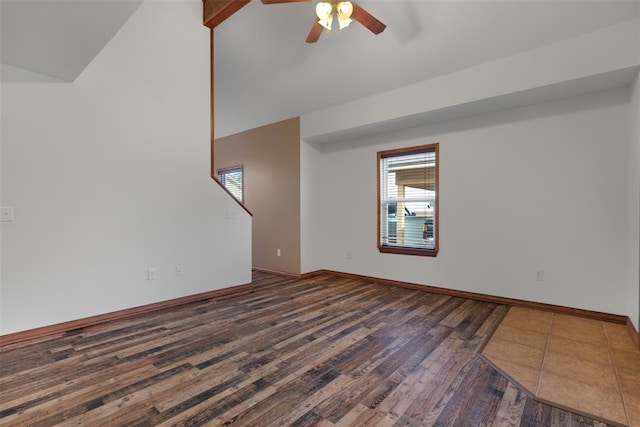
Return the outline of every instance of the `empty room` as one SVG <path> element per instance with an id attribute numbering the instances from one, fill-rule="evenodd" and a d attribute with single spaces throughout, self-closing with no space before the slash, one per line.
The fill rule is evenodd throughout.
<path id="1" fill-rule="evenodd" d="M 545 1 L 365 0 L 361 2 L 294 0 L 0 0 L 0 426 L 290 425 L 347 426 L 640 426 L 640 1 Z"/>

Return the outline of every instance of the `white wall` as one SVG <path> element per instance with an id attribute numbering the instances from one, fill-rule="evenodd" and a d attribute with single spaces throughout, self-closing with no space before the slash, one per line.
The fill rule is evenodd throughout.
<path id="1" fill-rule="evenodd" d="M 629 206 L 628 225 L 629 229 L 628 238 L 628 296 L 627 300 L 629 316 L 638 331 L 640 328 L 640 72 L 635 80 L 631 90 L 632 95 L 630 113 L 630 138 L 629 167 L 629 179 L 628 194 Z"/>
<path id="2" fill-rule="evenodd" d="M 145 2 L 73 84 L 55 83 L 2 84 L 2 177 L 2 205 L 15 207 L 15 222 L 2 222 L 1 330 L 3 334 L 250 282 L 250 219 L 209 177 L 209 32 L 201 23 L 202 2 L 187 2 Z M 147 268 L 157 267 L 157 281 L 147 281 Z M 228 209 L 237 211 L 237 220 L 226 220 Z M 184 276 L 176 277 L 176 264 L 184 266 Z"/>
<path id="3" fill-rule="evenodd" d="M 627 314 L 627 214 L 627 162 L 629 134 L 629 89 L 624 88 L 399 131 L 327 145 L 318 145 L 314 160 L 322 172 L 308 189 L 320 197 L 319 227 L 322 231 L 322 257 L 324 268 L 371 276 L 613 313 Z M 386 254 L 379 253 L 376 246 L 376 151 L 440 141 L 440 252 L 436 258 Z M 544 270 L 545 281 L 535 283 L 534 276 L 536 270 Z"/>
<path id="4" fill-rule="evenodd" d="M 323 231 L 320 227 L 322 220 L 321 215 L 325 208 L 322 198 L 318 194 L 317 184 L 322 181 L 322 169 L 318 160 L 320 153 L 314 145 L 301 141 L 300 154 L 301 158 L 300 169 L 300 228 L 301 232 L 300 245 L 300 260 L 302 273 L 320 270 L 324 268 L 322 246 L 317 243 L 323 240 Z"/>

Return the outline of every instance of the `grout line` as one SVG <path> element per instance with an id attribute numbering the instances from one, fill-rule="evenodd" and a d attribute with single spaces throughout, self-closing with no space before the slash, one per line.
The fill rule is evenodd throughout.
<path id="1" fill-rule="evenodd" d="M 612 347 L 608 331 L 606 327 L 604 322 L 601 322 L 607 341 L 607 345 L 616 380 L 618 386 L 618 390 L 627 421 L 627 424 L 631 425 L 631 418 L 628 410 L 626 401 L 625 396 L 623 392 L 622 387 L 620 380 L 620 376 L 616 365 Z"/>

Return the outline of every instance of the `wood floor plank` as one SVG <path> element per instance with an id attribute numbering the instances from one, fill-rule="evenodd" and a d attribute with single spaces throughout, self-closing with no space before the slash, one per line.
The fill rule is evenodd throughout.
<path id="1" fill-rule="evenodd" d="M 493 423 L 493 427 L 508 426 L 519 426 L 527 399 L 526 394 L 512 383 L 508 383 L 503 395 L 499 408 Z"/>
<path id="2" fill-rule="evenodd" d="M 254 271 L 253 291 L 225 296 L 4 346 L 0 351 L 0 426 L 49 426 L 58 425 L 147 426 L 165 425 L 258 426 L 286 425 L 299 426 L 404 426 L 549 425 L 568 426 L 603 424 L 533 401 L 477 356 L 477 351 L 509 309 L 505 306 L 338 277 L 326 274 L 302 280 Z"/>

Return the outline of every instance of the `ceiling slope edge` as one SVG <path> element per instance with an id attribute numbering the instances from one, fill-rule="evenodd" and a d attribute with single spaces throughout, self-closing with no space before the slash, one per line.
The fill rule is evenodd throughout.
<path id="1" fill-rule="evenodd" d="M 38 1 L 7 1 L 1 3 L 0 22 L 0 63 L 17 69 L 21 69 L 29 72 L 20 73 L 10 69 L 1 76 L 3 82 L 46 82 L 50 79 L 38 79 L 30 72 L 53 78 L 57 81 L 73 82 L 120 30 L 142 3 L 142 0 L 111 1 L 99 0 L 84 2 L 51 0 L 46 2 Z"/>
<path id="2" fill-rule="evenodd" d="M 640 67 L 640 18 L 560 42 L 384 93 L 301 116 L 301 139 L 313 143 L 332 143 L 384 132 L 479 114 L 603 90 L 630 86 L 638 74 Z"/>

